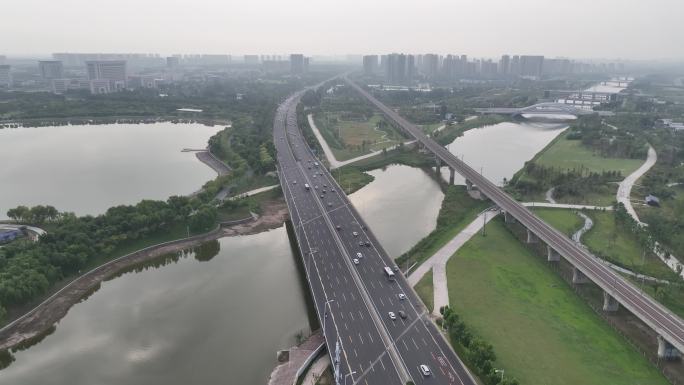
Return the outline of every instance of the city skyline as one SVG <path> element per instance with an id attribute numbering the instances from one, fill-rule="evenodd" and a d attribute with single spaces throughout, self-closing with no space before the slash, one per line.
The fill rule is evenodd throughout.
<path id="1" fill-rule="evenodd" d="M 678 29 L 678 16 L 684 12 L 684 3 L 673 0 L 659 0 L 654 3 L 637 2 L 630 4 L 613 0 L 598 2 L 579 0 L 569 4 L 554 4 L 553 8 L 541 0 L 525 0 L 513 3 L 501 0 L 452 2 L 431 0 L 415 4 L 399 4 L 385 0 L 373 2 L 350 1 L 333 7 L 330 3 L 295 0 L 286 7 L 268 0 L 253 1 L 248 4 L 226 4 L 212 0 L 200 0 L 190 8 L 156 0 L 148 0 L 143 3 L 124 0 L 116 3 L 96 4 L 82 0 L 70 0 L 67 5 L 28 0 L 11 2 L 4 10 L 6 16 L 0 30 L 6 36 L 11 36 L 0 49 L 2 53 L 12 56 L 47 56 L 53 52 L 97 52 L 224 53 L 236 55 L 259 53 L 280 53 L 301 52 L 308 55 L 358 54 L 399 52 L 468 54 L 473 57 L 496 57 L 508 53 L 554 57 L 644 59 L 682 59 L 684 55 L 679 48 L 684 44 L 684 36 Z M 83 24 L 83 16 L 91 14 L 92 24 Z M 136 12 L 126 12 L 128 5 L 135 7 Z M 31 23 L 24 22 L 27 14 L 31 15 Z M 127 28 L 121 29 L 123 19 Z"/>

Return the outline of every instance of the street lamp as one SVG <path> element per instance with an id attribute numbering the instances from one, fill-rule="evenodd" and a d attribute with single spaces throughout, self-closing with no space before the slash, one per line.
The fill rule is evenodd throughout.
<path id="1" fill-rule="evenodd" d="M 327 308 L 329 305 L 329 303 L 336 301 L 333 299 L 329 299 L 331 300 L 326 301 L 324 305 L 324 310 L 323 329 L 323 333 L 325 336 L 325 325 L 327 317 Z"/>
<path id="2" fill-rule="evenodd" d="M 352 371 L 352 372 L 345 375 L 344 380 L 344 384 L 346 385 L 347 377 L 351 375 L 356 374 L 356 371 Z"/>

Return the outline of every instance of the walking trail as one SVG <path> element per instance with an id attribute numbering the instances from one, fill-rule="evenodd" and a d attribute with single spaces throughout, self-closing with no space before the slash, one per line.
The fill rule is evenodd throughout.
<path id="1" fill-rule="evenodd" d="M 327 142 L 324 138 L 315 124 L 313 117 L 313 114 L 308 114 L 307 118 L 310 126 L 322 148 L 325 155 L 330 165 L 330 170 L 337 168 L 353 163 L 360 160 L 365 159 L 381 154 L 383 150 L 374 151 L 354 158 L 342 161 L 337 160 L 334 155 Z M 398 147 L 400 145 L 395 145 L 386 148 L 386 152 L 392 150 Z M 416 140 L 412 140 L 404 143 L 404 145 L 412 144 Z"/>
<path id="2" fill-rule="evenodd" d="M 649 144 L 648 156 L 645 162 L 635 171 L 624 179 L 619 185 L 616 197 L 617 201 L 621 203 L 625 206 L 626 210 L 639 225 L 646 226 L 646 223 L 641 222 L 636 212 L 633 207 L 631 199 L 631 191 L 634 184 L 640 178 L 649 170 L 654 166 L 657 160 L 657 154 L 654 148 Z M 653 251 L 669 268 L 684 278 L 684 265 L 673 255 L 667 252 L 661 250 L 660 244 L 656 242 Z"/>

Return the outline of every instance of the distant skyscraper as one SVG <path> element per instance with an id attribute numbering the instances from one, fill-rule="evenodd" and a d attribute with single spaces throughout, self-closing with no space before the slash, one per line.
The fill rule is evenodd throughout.
<path id="1" fill-rule="evenodd" d="M 386 79 L 386 81 L 392 84 L 403 84 L 408 80 L 407 55 L 394 53 L 388 55 L 384 55 L 382 64 Z M 414 60 L 410 58 L 411 65 L 413 65 Z"/>
<path id="2" fill-rule="evenodd" d="M 244 63 L 246 64 L 255 65 L 259 64 L 259 56 L 257 55 L 244 55 Z"/>
<path id="3" fill-rule="evenodd" d="M 505 75 L 510 73 L 510 56 L 508 55 L 502 55 L 502 56 L 499 62 L 498 68 L 498 72 L 501 74 Z"/>
<path id="4" fill-rule="evenodd" d="M 539 56 L 521 55 L 520 58 L 520 75 L 525 76 L 539 78 L 542 74 L 543 65 L 544 61 L 544 56 Z"/>
<path id="5" fill-rule="evenodd" d="M 61 61 L 50 60 L 52 61 L 39 61 L 39 69 L 42 79 L 47 80 L 58 79 L 63 78 L 63 66 Z"/>
<path id="6" fill-rule="evenodd" d="M 171 57 L 166 57 L 166 64 L 167 68 L 174 69 L 180 66 L 180 58 L 176 56 L 169 56 Z"/>
<path id="7" fill-rule="evenodd" d="M 11 73 L 10 75 L 11 66 L 9 65 L 0 65 L 0 88 L 8 88 L 11 86 L 12 82 Z"/>
<path id="8" fill-rule="evenodd" d="M 510 69 L 509 68 L 509 73 L 513 75 L 519 75 L 521 74 L 520 70 L 520 58 L 518 55 L 514 55 L 511 60 Z"/>
<path id="9" fill-rule="evenodd" d="M 435 54 L 427 54 L 423 55 L 422 66 L 422 71 L 428 79 L 433 79 L 437 76 L 437 72 L 439 67 L 440 61 L 439 55 Z"/>
<path id="10" fill-rule="evenodd" d="M 290 57 L 290 69 L 292 74 L 301 74 L 305 72 L 305 60 L 304 55 L 300 54 L 291 54 Z"/>
<path id="11" fill-rule="evenodd" d="M 367 56 L 363 56 L 363 63 L 364 73 L 367 75 L 372 75 L 377 73 L 378 67 L 378 56 L 376 55 L 365 55 Z"/>
<path id="12" fill-rule="evenodd" d="M 88 61 L 86 62 L 88 78 L 91 82 L 97 81 L 96 86 L 97 93 L 108 92 L 124 89 L 126 85 L 126 61 L 120 60 L 108 60 L 106 61 Z M 102 88 L 103 80 L 108 81 L 109 85 L 108 89 Z M 93 89 L 91 86 L 91 93 Z"/>

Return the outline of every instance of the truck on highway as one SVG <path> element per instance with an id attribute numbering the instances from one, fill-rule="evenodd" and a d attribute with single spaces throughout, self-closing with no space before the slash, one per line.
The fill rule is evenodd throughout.
<path id="1" fill-rule="evenodd" d="M 305 182 L 304 186 L 306 190 L 310 190 L 310 187 L 307 182 L 306 184 Z"/>
<path id="2" fill-rule="evenodd" d="M 395 275 L 391 268 L 386 266 L 385 266 L 383 270 L 388 280 L 393 280 L 395 279 Z"/>

